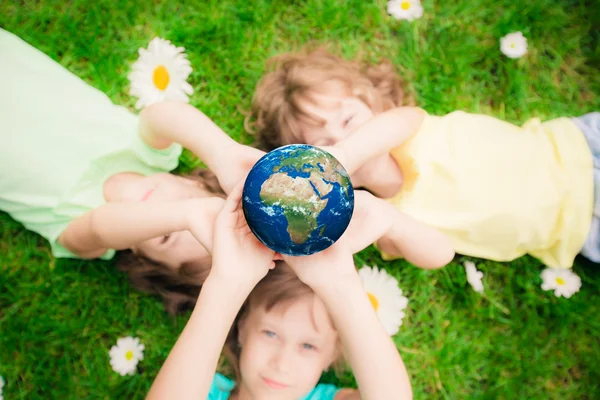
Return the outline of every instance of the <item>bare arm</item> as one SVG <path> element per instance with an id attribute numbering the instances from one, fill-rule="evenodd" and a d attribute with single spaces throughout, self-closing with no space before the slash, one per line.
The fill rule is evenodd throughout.
<path id="1" fill-rule="evenodd" d="M 252 289 L 252 285 L 238 284 L 232 279 L 222 279 L 218 277 L 209 276 L 204 284 L 195 307 L 184 329 L 156 378 L 146 400 L 191 400 L 206 399 L 215 373 L 219 357 L 229 331 L 244 301 Z"/>
<path id="2" fill-rule="evenodd" d="M 223 199 L 215 198 L 197 198 L 168 202 L 121 202 L 107 203 L 77 218 L 70 223 L 59 238 L 59 243 L 70 251 L 83 258 L 96 258 L 105 253 L 107 249 L 115 249 L 120 250 L 129 248 L 143 241 L 181 230 L 190 230 L 203 246 L 210 252 L 212 247 L 212 230 L 213 222 L 223 203 Z"/>
<path id="3" fill-rule="evenodd" d="M 144 141 L 152 147 L 159 149 L 165 148 L 176 142 L 189 149 L 200 158 L 217 177 L 226 193 L 230 192 L 237 182 L 243 178 L 258 159 L 264 155 L 262 151 L 238 143 L 230 137 L 209 118 L 199 110 L 188 104 L 180 102 L 161 102 L 149 106 L 140 113 L 140 134 Z"/>
<path id="4" fill-rule="evenodd" d="M 222 208 L 215 222 L 213 264 L 209 276 L 204 284 L 192 315 L 154 382 L 147 399 L 190 400 L 206 399 L 222 348 L 236 315 L 250 292 L 274 265 L 273 258 L 274 252 L 262 245 L 249 229 L 241 207 L 242 183 L 233 190 Z"/>
<path id="5" fill-rule="evenodd" d="M 326 306 L 340 335 L 346 356 L 351 366 L 359 387 L 361 397 L 365 399 L 412 399 L 412 390 L 409 377 L 405 366 L 394 344 L 377 317 L 356 272 L 353 276 L 349 276 L 342 280 L 338 280 L 335 285 L 330 284 L 313 288 Z M 358 394 L 348 395 L 348 398 L 359 398 Z"/>
<path id="6" fill-rule="evenodd" d="M 313 289 L 326 306 L 341 339 L 344 350 L 357 381 L 362 399 L 412 399 L 412 391 L 408 374 L 397 349 L 378 318 L 363 287 L 346 240 L 342 238 L 331 247 L 319 253 L 310 256 L 298 257 L 283 256 L 284 260 L 291 266 L 302 281 Z M 356 394 L 344 393 L 343 396 L 351 396 L 356 398 Z"/>
<path id="7" fill-rule="evenodd" d="M 388 153 L 393 149 L 401 145 L 418 131 L 425 117 L 426 113 L 422 109 L 414 107 L 398 107 L 377 115 L 356 129 L 333 146 L 323 147 L 337 158 L 351 175 L 360 169 L 364 164 L 380 155 Z"/>
<path id="8" fill-rule="evenodd" d="M 384 200 L 377 198 L 364 190 L 355 190 L 355 208 L 352 219 L 348 228 L 344 235 L 353 254 L 357 253 L 377 240 L 388 243 L 386 250 L 392 249 L 392 255 L 403 258 L 421 268 L 430 269 L 443 267 L 453 259 L 455 253 L 451 242 L 446 236 L 437 230 L 412 218 L 396 209 L 393 205 Z"/>

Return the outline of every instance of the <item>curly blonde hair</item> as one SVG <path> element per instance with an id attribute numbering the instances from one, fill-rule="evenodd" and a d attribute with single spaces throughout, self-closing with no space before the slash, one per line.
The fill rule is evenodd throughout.
<path id="1" fill-rule="evenodd" d="M 256 136 L 258 147 L 268 151 L 283 145 L 301 142 L 300 122 L 305 121 L 320 124 L 302 108 L 302 101 L 310 101 L 311 93 L 327 91 L 335 85 L 342 88 L 349 95 L 355 95 L 368 105 L 376 114 L 398 106 L 413 104 L 412 100 L 405 94 L 405 85 L 390 60 L 382 60 L 375 65 L 360 61 L 352 61 L 344 59 L 332 53 L 323 47 L 312 49 L 308 47 L 298 52 L 282 54 L 267 60 L 266 73 L 259 82 L 253 97 L 251 111 L 246 118 L 245 125 L 247 131 Z"/>

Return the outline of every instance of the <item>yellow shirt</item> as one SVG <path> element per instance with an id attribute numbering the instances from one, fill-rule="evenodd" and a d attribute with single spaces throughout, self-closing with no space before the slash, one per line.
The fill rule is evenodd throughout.
<path id="1" fill-rule="evenodd" d="M 591 222 L 593 210 L 593 165 L 591 152 L 582 133 L 569 118 L 560 118 L 542 123 L 539 119 L 531 119 L 521 127 L 487 116 L 458 112 L 454 112 L 442 117 L 427 116 L 417 134 L 407 142 L 391 152 L 403 172 L 404 182 L 401 191 L 389 200 L 402 211 L 448 235 L 453 241 L 457 253 L 499 261 L 509 261 L 528 253 L 540 259 L 547 265 L 554 268 L 570 268 L 575 257 L 583 247 Z"/>

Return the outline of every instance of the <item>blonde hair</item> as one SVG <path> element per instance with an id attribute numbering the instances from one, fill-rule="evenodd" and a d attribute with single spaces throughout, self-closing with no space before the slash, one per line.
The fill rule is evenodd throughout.
<path id="1" fill-rule="evenodd" d="M 265 74 L 258 83 L 253 99 L 251 110 L 245 121 L 246 130 L 256 136 L 258 146 L 267 151 L 283 145 L 301 142 L 300 121 L 319 123 L 302 108 L 301 103 L 310 99 L 310 94 L 325 90 L 336 84 L 341 85 L 347 94 L 356 96 L 368 105 L 376 114 L 404 104 L 412 104 L 412 100 L 405 95 L 404 83 L 389 60 L 383 60 L 374 65 L 359 61 L 350 61 L 333 54 L 323 47 L 313 49 L 307 48 L 295 53 L 289 53 L 276 56 L 267 61 Z"/>

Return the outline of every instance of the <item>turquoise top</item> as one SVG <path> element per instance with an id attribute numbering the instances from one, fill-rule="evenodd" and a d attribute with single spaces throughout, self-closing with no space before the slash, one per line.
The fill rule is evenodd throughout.
<path id="1" fill-rule="evenodd" d="M 214 377 L 208 396 L 208 400 L 227 400 L 235 386 L 235 382 L 218 373 Z M 310 393 L 299 400 L 333 400 L 338 390 L 336 386 L 329 384 L 318 384 Z"/>
<path id="2" fill-rule="evenodd" d="M 176 145 L 161 151 L 148 147 L 138 135 L 138 117 L 123 107 L 114 105 L 105 94 L 89 85 L 44 54 L 9 32 L 0 29 L 0 87 L 2 91 L 0 99 L 0 209 L 25 226 L 49 240 L 55 257 L 77 257 L 56 242 L 61 233 L 73 219 L 105 203 L 102 190 L 104 182 L 112 175 L 122 172 L 133 172 L 145 175 L 170 171 L 177 166 L 182 146 Z M 101 258 L 108 259 L 114 255 L 114 250 L 110 250 Z"/>

